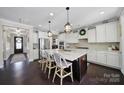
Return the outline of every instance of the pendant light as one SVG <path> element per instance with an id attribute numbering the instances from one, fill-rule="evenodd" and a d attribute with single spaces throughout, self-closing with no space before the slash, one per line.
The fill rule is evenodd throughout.
<path id="1" fill-rule="evenodd" d="M 52 37 L 52 32 L 50 30 L 50 25 L 51 21 L 48 21 L 49 25 L 48 37 Z"/>
<path id="2" fill-rule="evenodd" d="M 67 33 L 68 33 L 72 31 L 72 27 L 69 22 L 69 7 L 66 7 L 67 13 L 67 22 L 64 26 L 65 29 L 63 30 Z"/>

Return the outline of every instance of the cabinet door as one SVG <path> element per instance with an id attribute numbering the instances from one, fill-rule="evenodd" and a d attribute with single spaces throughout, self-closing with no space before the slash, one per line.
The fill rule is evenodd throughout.
<path id="1" fill-rule="evenodd" d="M 117 25 L 118 27 L 117 22 L 109 22 L 111 23 L 107 23 L 106 26 L 106 41 L 109 42 L 119 42 L 118 35 L 119 35 L 118 32 Z"/>
<path id="2" fill-rule="evenodd" d="M 97 62 L 101 64 L 106 64 L 106 53 L 97 53 Z"/>
<path id="3" fill-rule="evenodd" d="M 106 35 L 105 32 L 105 24 L 101 24 L 103 25 L 98 25 L 96 26 L 96 30 L 97 42 L 105 42 L 106 41 L 105 36 Z"/>
<path id="4" fill-rule="evenodd" d="M 116 67 L 120 67 L 120 58 L 119 54 L 107 54 L 107 65 L 108 65 Z"/>
<path id="5" fill-rule="evenodd" d="M 33 35 L 33 43 L 38 43 L 38 37 L 37 33 L 34 32 Z"/>
<path id="6" fill-rule="evenodd" d="M 96 29 L 92 29 L 88 30 L 88 41 L 89 43 L 96 42 Z"/>
<path id="7" fill-rule="evenodd" d="M 96 58 L 96 51 L 90 51 L 89 53 L 88 51 L 87 58 L 88 61 L 96 62 L 97 61 Z"/>

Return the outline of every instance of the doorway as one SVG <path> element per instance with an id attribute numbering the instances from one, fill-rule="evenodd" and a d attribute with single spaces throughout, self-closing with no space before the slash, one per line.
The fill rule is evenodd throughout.
<path id="1" fill-rule="evenodd" d="M 19 53 L 23 53 L 23 37 L 14 37 L 14 52 L 15 54 Z"/>

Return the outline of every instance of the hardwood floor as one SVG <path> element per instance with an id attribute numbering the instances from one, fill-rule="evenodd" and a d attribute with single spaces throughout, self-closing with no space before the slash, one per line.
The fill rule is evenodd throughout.
<path id="1" fill-rule="evenodd" d="M 54 72 L 53 70 L 50 79 L 47 79 L 47 74 L 42 72 L 42 71 L 39 66 L 39 63 L 37 61 L 33 62 L 30 62 L 26 61 L 24 62 L 19 62 L 13 63 L 8 66 L 5 66 L 5 68 L 0 70 L 0 85 L 32 85 L 58 85 L 60 84 L 60 80 L 57 76 L 55 79 L 55 83 L 52 83 L 53 73 Z M 124 84 L 124 77 L 120 71 L 115 69 L 112 69 L 107 67 L 101 66 L 94 64 L 89 64 L 87 71 L 87 72 L 83 78 L 82 78 L 81 82 L 75 81 L 72 84 L 70 76 L 68 77 L 63 80 L 63 84 L 66 85 L 94 85 L 99 84 L 97 85 L 106 84 L 115 84 L 113 85 L 120 84 Z"/>

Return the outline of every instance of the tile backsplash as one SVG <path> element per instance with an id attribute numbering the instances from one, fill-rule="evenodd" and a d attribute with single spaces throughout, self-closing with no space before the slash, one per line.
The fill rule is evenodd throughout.
<path id="1" fill-rule="evenodd" d="M 77 46 L 82 47 L 87 47 L 92 50 L 108 50 L 108 47 L 111 47 L 113 45 L 119 48 L 120 47 L 120 43 L 88 43 L 88 40 L 79 40 L 79 43 L 73 44 L 69 44 L 69 47 L 72 48 L 76 48 Z"/>

